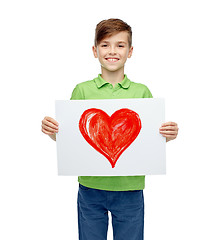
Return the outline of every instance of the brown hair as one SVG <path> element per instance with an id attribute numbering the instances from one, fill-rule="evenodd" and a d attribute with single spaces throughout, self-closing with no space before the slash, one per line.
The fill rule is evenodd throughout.
<path id="1" fill-rule="evenodd" d="M 132 43 L 132 30 L 130 26 L 125 22 L 119 19 L 118 19 L 110 18 L 112 19 L 104 20 L 102 21 L 97 24 L 95 31 L 95 38 L 94 43 L 96 47 L 105 37 L 109 37 L 119 32 L 126 31 L 129 33 L 128 39 L 129 47 L 131 47 Z"/>

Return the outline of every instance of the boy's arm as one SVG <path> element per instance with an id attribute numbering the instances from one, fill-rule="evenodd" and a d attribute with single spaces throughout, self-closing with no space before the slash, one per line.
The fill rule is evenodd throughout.
<path id="1" fill-rule="evenodd" d="M 56 141 L 56 134 L 54 133 L 53 135 L 49 135 L 49 136 L 52 140 Z"/>
<path id="2" fill-rule="evenodd" d="M 169 140 L 173 140 L 177 137 L 179 128 L 178 127 L 177 123 L 173 122 L 167 122 L 163 124 L 162 124 L 159 130 L 163 137 L 166 137 L 166 142 L 171 141 Z M 148 90 L 147 86 L 143 96 L 145 98 L 153 98 L 153 97 L 149 89 Z"/>
<path id="3" fill-rule="evenodd" d="M 84 100 L 85 99 L 82 92 L 84 92 L 80 89 L 79 84 L 77 84 L 72 93 L 70 100 Z"/>
<path id="4" fill-rule="evenodd" d="M 42 132 L 47 135 L 53 140 L 56 141 L 56 133 L 58 133 L 59 127 L 58 129 L 59 124 L 58 123 L 55 119 L 46 116 L 42 121 Z M 70 100 L 75 99 L 85 99 L 82 96 L 78 86 L 78 84 L 73 91 Z"/>

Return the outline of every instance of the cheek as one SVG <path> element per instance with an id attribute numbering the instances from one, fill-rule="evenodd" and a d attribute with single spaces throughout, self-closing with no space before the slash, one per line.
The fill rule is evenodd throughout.
<path id="1" fill-rule="evenodd" d="M 100 51 L 97 49 L 96 53 L 99 58 L 100 55 Z"/>
<path id="2" fill-rule="evenodd" d="M 130 53 L 126 51 L 123 55 L 125 57 L 123 58 L 128 58 L 129 54 Z"/>
<path id="3" fill-rule="evenodd" d="M 98 47 L 97 52 L 102 55 L 103 54 L 105 54 L 108 50 L 105 48 L 99 48 Z"/>

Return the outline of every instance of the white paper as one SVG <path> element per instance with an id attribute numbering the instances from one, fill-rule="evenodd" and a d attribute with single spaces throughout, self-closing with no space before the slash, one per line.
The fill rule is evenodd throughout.
<path id="1" fill-rule="evenodd" d="M 94 176 L 118 176 L 139 175 L 162 174 L 166 174 L 166 164 L 165 160 L 166 144 L 166 139 L 159 133 L 159 129 L 165 121 L 165 103 L 164 99 L 158 98 L 147 98 L 143 99 L 126 99 L 92 100 L 56 100 L 56 119 L 59 124 L 59 131 L 56 136 L 57 148 L 58 172 L 59 175 Z M 79 125 L 80 118 L 84 111 L 93 108 L 102 110 L 110 116 L 119 109 L 127 108 L 137 113 L 141 120 L 141 129 L 137 137 L 125 151 L 119 157 L 114 167 L 111 164 L 107 158 L 88 143 L 80 132 Z"/>

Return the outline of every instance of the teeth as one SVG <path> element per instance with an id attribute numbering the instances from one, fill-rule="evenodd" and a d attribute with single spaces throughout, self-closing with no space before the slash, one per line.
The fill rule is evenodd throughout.
<path id="1" fill-rule="evenodd" d="M 109 58 L 106 60 L 113 62 L 115 62 L 119 60 L 114 58 L 113 58 Z"/>

